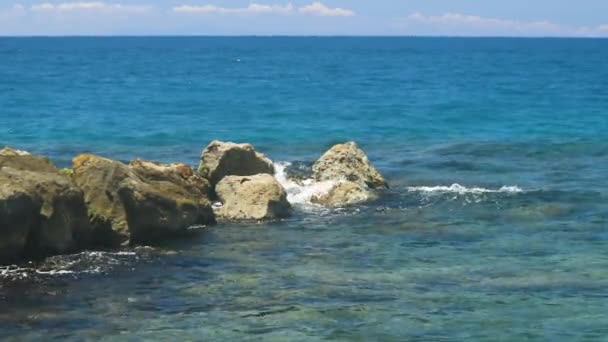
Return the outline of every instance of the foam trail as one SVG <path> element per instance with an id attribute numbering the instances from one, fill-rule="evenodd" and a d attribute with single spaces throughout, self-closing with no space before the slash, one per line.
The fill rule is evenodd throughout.
<path id="1" fill-rule="evenodd" d="M 288 179 L 285 171 L 288 166 L 292 164 L 288 162 L 279 162 L 275 164 L 275 177 L 279 183 L 283 186 L 287 193 L 287 200 L 294 205 L 312 205 L 310 201 L 312 197 L 322 195 L 328 193 L 334 186 L 336 182 L 330 181 L 316 182 L 312 179 L 308 179 L 299 184 Z"/>
<path id="2" fill-rule="evenodd" d="M 478 187 L 473 187 L 469 188 L 458 184 L 453 184 L 450 186 L 427 186 L 409 187 L 406 189 L 410 192 L 440 193 L 474 194 L 495 193 L 521 193 L 524 191 L 522 189 L 516 186 L 503 186 L 498 189 L 489 189 Z"/>

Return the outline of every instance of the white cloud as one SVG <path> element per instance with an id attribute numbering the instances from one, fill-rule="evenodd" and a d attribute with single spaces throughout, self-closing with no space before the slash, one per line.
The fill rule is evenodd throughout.
<path id="1" fill-rule="evenodd" d="M 345 17 L 354 16 L 355 12 L 349 9 L 339 8 L 331 8 L 327 6 L 322 3 L 317 1 L 309 5 L 304 6 L 299 8 L 299 12 L 304 14 L 308 14 L 322 16 L 340 16 Z"/>
<path id="2" fill-rule="evenodd" d="M 184 5 L 173 7 L 173 11 L 179 13 L 197 13 L 206 14 L 210 13 L 231 14 L 256 14 L 269 13 L 288 14 L 293 13 L 294 9 L 293 5 L 289 3 L 285 5 L 270 5 L 253 3 L 248 6 L 240 8 L 230 8 L 213 5 L 202 5 L 198 6 L 188 5 Z"/>
<path id="3" fill-rule="evenodd" d="M 94 2 L 68 2 L 57 4 L 47 3 L 41 3 L 32 5 L 30 9 L 34 12 L 56 11 L 61 12 L 79 11 L 116 12 L 144 12 L 150 10 L 152 6 L 136 5 L 125 5 L 116 3 Z"/>
<path id="4" fill-rule="evenodd" d="M 414 13 L 406 18 L 410 21 L 426 24 L 441 25 L 449 27 L 462 26 L 473 28 L 495 30 L 501 30 L 517 32 L 558 32 L 563 28 L 556 24 L 546 21 L 527 22 L 503 19 L 482 17 L 478 16 L 455 13 L 448 13 L 437 16 L 429 16 L 419 13 Z"/>
<path id="5" fill-rule="evenodd" d="M 202 5 L 182 5 L 173 7 L 173 12 L 182 13 L 193 13 L 208 14 L 212 13 L 229 14 L 254 14 L 267 13 L 290 14 L 296 12 L 291 2 L 285 5 L 270 4 L 261 4 L 253 3 L 246 7 L 234 7 L 236 8 L 224 7 L 210 4 Z M 314 3 L 298 8 L 298 12 L 302 14 L 306 14 L 322 16 L 351 16 L 356 15 L 354 11 L 348 9 L 338 8 L 331 8 L 319 2 L 313 2 Z"/>
<path id="6" fill-rule="evenodd" d="M 600 25 L 595 28 L 595 30 L 600 31 L 598 32 L 608 33 L 608 24 L 602 24 L 604 25 Z"/>
<path id="7" fill-rule="evenodd" d="M 599 36 L 608 34 L 608 25 L 602 25 L 594 27 L 574 27 L 566 26 L 547 21 L 524 21 L 477 16 L 457 13 L 447 13 L 440 15 L 427 15 L 416 12 L 411 14 L 399 22 L 397 26 L 415 34 L 431 34 L 461 36 L 491 36 L 495 35 L 499 36 L 503 35 L 508 36 Z"/>

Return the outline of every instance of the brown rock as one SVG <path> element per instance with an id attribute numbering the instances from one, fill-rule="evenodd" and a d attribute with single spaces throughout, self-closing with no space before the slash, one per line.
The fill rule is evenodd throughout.
<path id="1" fill-rule="evenodd" d="M 130 167 L 120 162 L 92 155 L 80 155 L 73 160 L 73 178 L 78 186 L 84 191 L 86 203 L 94 230 L 96 241 L 112 245 L 123 243 L 158 242 L 159 238 L 183 234 L 191 225 L 203 225 L 213 223 L 215 219 L 210 203 L 199 187 L 188 181 L 188 169 L 180 166 L 164 166 L 160 164 L 143 161 L 134 161 Z"/>
<path id="2" fill-rule="evenodd" d="M 145 180 L 148 181 L 167 181 L 178 184 L 186 188 L 190 191 L 201 196 L 208 197 L 210 193 L 210 186 L 209 181 L 193 171 L 191 167 L 182 163 L 164 164 L 156 162 L 141 160 L 137 159 L 130 162 L 129 167 Z"/>
<path id="3" fill-rule="evenodd" d="M 363 151 L 353 142 L 347 142 L 347 143 L 335 145 L 326 152 L 313 166 L 313 171 L 316 181 L 337 180 L 335 181 L 343 180 L 358 183 L 372 189 L 387 187 L 387 183 L 380 173 L 374 168 Z"/>
<path id="4" fill-rule="evenodd" d="M 254 147 L 250 144 L 238 144 L 230 142 L 212 141 L 205 149 L 202 154 L 198 171 L 201 175 L 209 180 L 213 187 L 224 177 L 229 175 L 246 176 L 260 174 L 274 174 L 274 167 L 272 161 L 262 154 L 255 151 Z"/>
<path id="5" fill-rule="evenodd" d="M 375 194 L 366 187 L 360 184 L 348 181 L 338 181 L 329 192 L 323 195 L 311 197 L 311 202 L 328 207 L 340 207 L 352 205 L 372 200 L 376 198 Z"/>
<path id="6" fill-rule="evenodd" d="M 217 209 L 216 213 L 219 217 L 230 220 L 252 219 L 256 220 L 282 218 L 289 216 L 291 207 L 287 199 L 286 192 L 273 176 L 266 174 L 259 174 L 251 176 L 226 176 L 218 183 L 215 190 L 222 204 L 221 208 Z"/>

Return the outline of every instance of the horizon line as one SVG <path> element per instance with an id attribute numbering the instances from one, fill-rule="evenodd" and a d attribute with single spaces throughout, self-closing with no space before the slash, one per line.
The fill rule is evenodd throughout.
<path id="1" fill-rule="evenodd" d="M 498 35 L 494 36 L 476 35 L 384 35 L 343 35 L 339 34 L 333 35 L 327 35 L 323 34 L 319 35 L 309 34 L 296 35 L 284 34 L 219 34 L 215 35 L 199 34 L 97 34 L 44 35 L 4 35 L 0 34 L 0 39 L 7 38 L 449 38 L 472 39 L 599 39 L 608 39 L 608 37 L 594 36 L 518 36 Z"/>

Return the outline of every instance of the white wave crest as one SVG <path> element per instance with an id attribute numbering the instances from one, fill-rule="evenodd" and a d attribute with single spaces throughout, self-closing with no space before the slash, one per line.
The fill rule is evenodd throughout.
<path id="1" fill-rule="evenodd" d="M 335 186 L 336 182 L 332 181 L 327 181 L 317 182 L 312 179 L 306 179 L 299 184 L 288 179 L 286 173 L 286 168 L 292 164 L 288 162 L 279 162 L 274 164 L 275 168 L 275 177 L 287 192 L 287 200 L 293 205 L 312 205 L 311 198 L 322 195 L 327 193 Z"/>
<path id="2" fill-rule="evenodd" d="M 521 193 L 524 191 L 517 186 L 503 186 L 498 189 L 490 189 L 478 187 L 466 187 L 459 184 L 453 184 L 450 186 L 427 186 L 409 187 L 407 188 L 409 192 L 439 193 L 447 193 L 468 194 L 500 193 Z"/>

